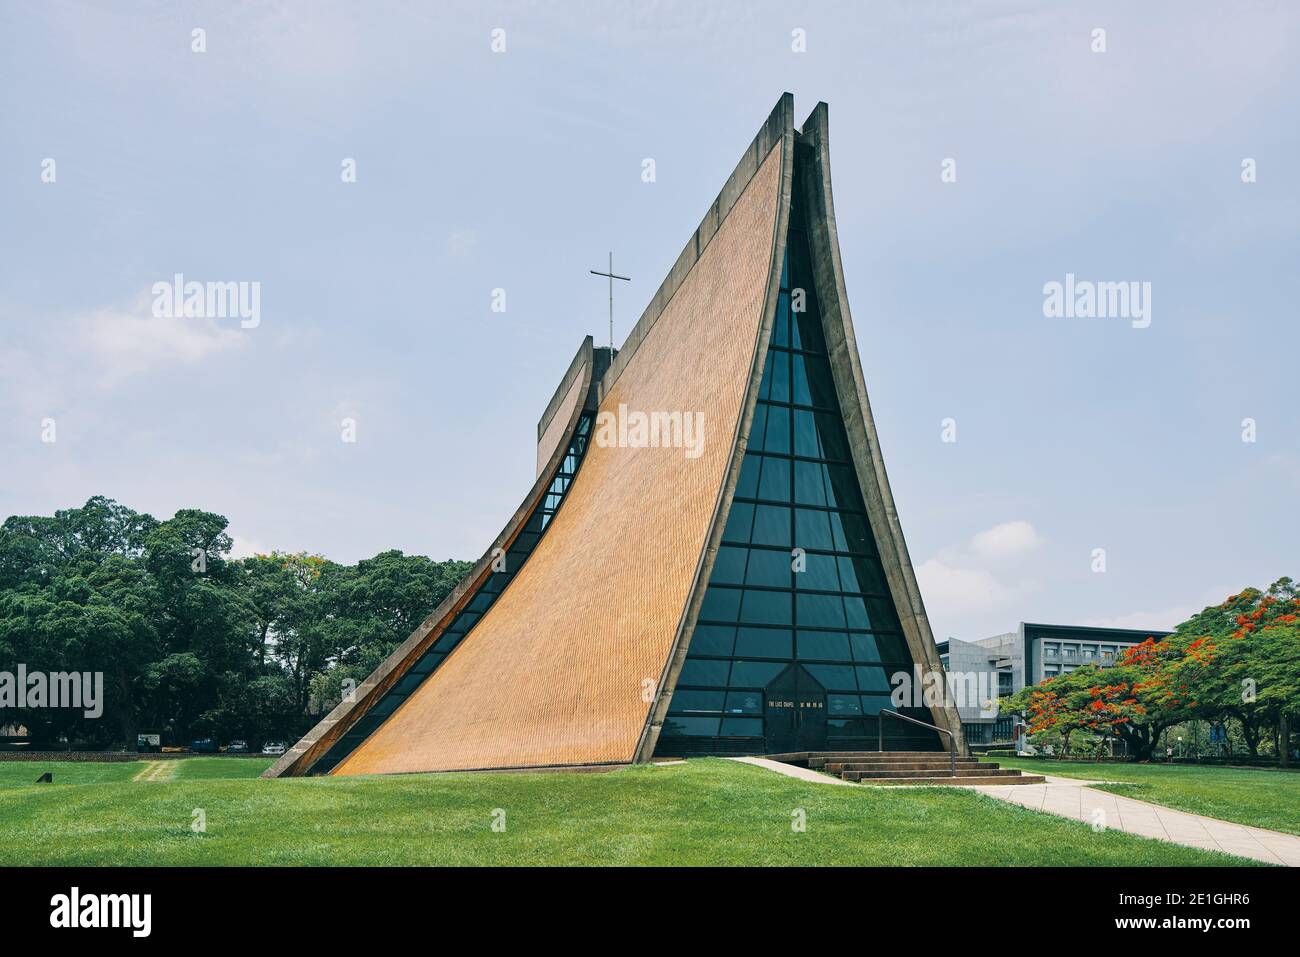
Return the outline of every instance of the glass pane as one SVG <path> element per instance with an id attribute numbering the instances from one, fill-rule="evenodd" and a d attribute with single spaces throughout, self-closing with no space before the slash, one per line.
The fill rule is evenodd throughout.
<path id="1" fill-rule="evenodd" d="M 795 584 L 798 589 L 829 591 L 837 591 L 841 588 L 837 571 L 837 564 L 835 556 L 812 553 L 804 554 L 805 570 L 795 575 Z"/>
<path id="2" fill-rule="evenodd" d="M 750 537 L 750 531 L 753 523 L 754 507 L 751 503 L 733 502 L 723 534 L 723 540 L 748 544 Z"/>
<path id="3" fill-rule="evenodd" d="M 894 708 L 889 696 L 885 695 L 868 694 L 861 697 L 864 715 L 879 715 L 882 710 L 899 710 Z M 891 723 L 896 725 L 905 724 L 894 719 L 886 719 L 887 725 Z"/>
<path id="4" fill-rule="evenodd" d="M 752 718 L 746 718 L 724 717 L 722 721 L 721 735 L 726 736 L 759 737 L 763 736 L 763 720 Z"/>
<path id="5" fill-rule="evenodd" d="M 721 712 L 723 708 L 725 693 L 721 691 L 677 690 L 673 695 L 670 704 L 670 714 L 697 712 Z"/>
<path id="6" fill-rule="evenodd" d="M 795 543 L 800 547 L 807 549 L 820 549 L 829 550 L 834 547 L 829 521 L 829 513 L 806 509 L 796 509 L 795 518 Z"/>
<path id="7" fill-rule="evenodd" d="M 843 509 L 863 510 L 863 505 L 859 494 L 855 475 L 850 467 L 845 465 L 824 466 L 829 500 L 824 504 Z"/>
<path id="8" fill-rule="evenodd" d="M 884 595 L 888 595 L 888 587 L 884 577 L 883 571 L 875 560 L 864 557 L 839 557 L 837 561 L 841 578 L 846 591 Z"/>
<path id="9" fill-rule="evenodd" d="M 830 371 L 826 359 L 819 357 L 808 357 L 805 363 L 811 395 L 811 404 L 820 408 L 834 409 L 838 406 Z"/>
<path id="10" fill-rule="evenodd" d="M 730 546 L 723 546 L 719 548 L 712 573 L 711 581 L 715 583 L 734 584 L 744 584 L 746 561 L 748 550 L 740 547 Z"/>
<path id="11" fill-rule="evenodd" d="M 409 668 L 408 673 L 422 674 L 426 675 L 432 672 L 443 659 L 446 656 L 436 651 L 428 651 L 413 665 Z"/>
<path id="12" fill-rule="evenodd" d="M 794 404 L 805 405 L 813 405 L 813 399 L 809 385 L 804 356 L 795 353 L 791 358 L 791 400 Z"/>
<path id="13" fill-rule="evenodd" d="M 730 589 L 714 586 L 710 586 L 706 591 L 699 616 L 700 620 L 724 622 L 733 622 L 738 620 L 741 592 L 735 589 Z"/>
<path id="14" fill-rule="evenodd" d="M 779 293 L 778 302 L 771 340 L 771 344 L 784 347 L 789 345 L 790 322 L 789 311 L 789 294 L 783 291 Z"/>
<path id="15" fill-rule="evenodd" d="M 864 598 L 853 596 L 846 596 L 844 601 L 847 618 L 848 626 L 852 628 L 872 628 L 873 624 L 870 620 Z"/>
<path id="16" fill-rule="evenodd" d="M 869 660 L 880 661 L 910 661 L 910 654 L 907 649 L 905 640 L 901 635 L 893 634 L 856 635 L 851 636 L 855 651 L 855 659 L 861 661 Z"/>
<path id="17" fill-rule="evenodd" d="M 753 549 L 750 554 L 746 578 L 747 584 L 790 588 L 791 584 L 792 566 L 792 558 L 790 553 L 783 551 L 770 551 L 762 549 Z"/>
<path id="18" fill-rule="evenodd" d="M 801 625 L 845 628 L 844 602 L 839 595 L 823 595 L 799 593 L 797 608 L 798 621 Z"/>
<path id="19" fill-rule="evenodd" d="M 451 651 L 464 637 L 464 632 L 453 632 L 449 631 L 444 633 L 437 641 L 434 646 L 435 650 L 444 654 Z"/>
<path id="20" fill-rule="evenodd" d="M 839 690 L 854 691 L 857 687 L 853 665 L 810 664 L 803 666 L 825 687 L 829 690 Z"/>
<path id="21" fill-rule="evenodd" d="M 747 589 L 744 594 L 740 620 L 748 623 L 771 624 L 788 624 L 792 623 L 791 610 L 791 592 L 760 591 Z"/>
<path id="22" fill-rule="evenodd" d="M 782 671 L 788 666 L 784 663 L 770 662 L 738 661 L 734 663 L 730 683 L 732 687 L 744 687 L 763 688 Z"/>
<path id="23" fill-rule="evenodd" d="M 691 654 L 716 656 L 730 656 L 733 652 L 733 648 L 736 628 L 732 627 L 713 625 L 697 625 L 691 640 L 689 648 Z"/>
<path id="24" fill-rule="evenodd" d="M 875 732 L 869 729 L 865 720 L 854 718 L 846 719 L 828 719 L 828 737 L 855 737 L 859 738 L 872 736 Z"/>
<path id="25" fill-rule="evenodd" d="M 775 402 L 790 402 L 789 362 L 790 358 L 788 353 L 772 349 L 768 351 L 772 361 L 768 371 L 771 376 L 771 386 L 768 398 Z"/>
<path id="26" fill-rule="evenodd" d="M 886 692 L 892 691 L 892 686 L 884 668 L 880 667 L 857 667 L 858 684 L 861 691 Z"/>
<path id="27" fill-rule="evenodd" d="M 492 602 L 497 597 L 493 594 L 480 590 L 471 601 L 466 604 L 465 609 L 474 612 L 483 612 Z"/>
<path id="28" fill-rule="evenodd" d="M 690 717 L 670 717 L 664 721 L 662 734 L 669 736 L 717 736 L 720 718 Z"/>
<path id="29" fill-rule="evenodd" d="M 758 477 L 761 458 L 752 453 L 747 453 L 743 459 L 735 495 L 741 498 L 755 498 L 758 487 Z"/>
<path id="30" fill-rule="evenodd" d="M 779 406 L 768 406 L 766 415 L 767 425 L 764 439 L 761 448 L 767 451 L 788 454 L 790 450 L 790 409 Z"/>
<path id="31" fill-rule="evenodd" d="M 684 663 L 678 681 L 678 685 L 698 685 L 708 687 L 725 687 L 727 683 L 727 677 L 731 665 L 731 661 L 717 661 L 694 659 L 688 658 Z"/>
<path id="32" fill-rule="evenodd" d="M 754 691 L 734 691 L 727 693 L 724 711 L 733 714 L 762 714 L 762 693 Z"/>
<path id="33" fill-rule="evenodd" d="M 893 611 L 892 604 L 886 599 L 866 597 L 846 596 L 844 600 L 845 609 L 849 619 L 849 627 L 876 630 L 896 631 L 901 630 L 901 625 Z"/>
<path id="34" fill-rule="evenodd" d="M 831 512 L 830 517 L 836 550 L 855 552 L 871 555 L 875 554 L 874 544 L 866 523 L 865 516 L 848 513 Z"/>
<path id="35" fill-rule="evenodd" d="M 759 484 L 758 498 L 783 502 L 790 502 L 790 460 L 768 456 L 763 458 L 761 476 Z"/>
<path id="36" fill-rule="evenodd" d="M 752 538 L 752 543 L 790 547 L 790 509 L 784 506 L 758 505 L 755 509 L 755 517 Z"/>
<path id="37" fill-rule="evenodd" d="M 824 465 L 812 462 L 796 461 L 795 466 L 795 474 L 794 497 L 796 503 L 810 505 L 827 506 L 827 501 L 823 473 Z"/>
<path id="38" fill-rule="evenodd" d="M 806 292 L 809 302 L 809 308 L 803 312 L 794 314 L 791 330 L 792 346 L 811 352 L 824 353 L 825 347 L 820 325 L 820 318 L 815 305 L 812 292 L 810 288 Z"/>
<path id="39" fill-rule="evenodd" d="M 822 445 L 819 441 L 817 418 L 814 412 L 796 409 L 793 414 L 794 430 L 794 454 L 816 458 L 824 457 Z"/>
<path id="40" fill-rule="evenodd" d="M 815 417 L 817 433 L 822 447 L 822 457 L 830 460 L 845 461 L 849 460 L 847 441 L 841 423 L 836 415 L 828 413 L 816 413 Z"/>
<path id="41" fill-rule="evenodd" d="M 798 655 L 801 660 L 814 659 L 846 662 L 850 660 L 850 649 L 847 635 L 840 632 L 814 632 L 800 630 L 798 634 Z"/>
<path id="42" fill-rule="evenodd" d="M 878 636 L 870 634 L 855 634 L 850 634 L 850 643 L 855 661 L 878 661 L 885 660 L 881 655 L 877 642 Z"/>
<path id="43" fill-rule="evenodd" d="M 780 658 L 788 660 L 792 657 L 792 633 L 785 629 L 746 627 L 741 627 L 737 638 L 735 653 L 737 657 L 770 658 Z"/>
<path id="44" fill-rule="evenodd" d="M 834 716 L 855 715 L 860 715 L 862 711 L 861 702 L 859 696 L 846 694 L 830 694 L 827 700 L 827 707 L 828 715 Z"/>

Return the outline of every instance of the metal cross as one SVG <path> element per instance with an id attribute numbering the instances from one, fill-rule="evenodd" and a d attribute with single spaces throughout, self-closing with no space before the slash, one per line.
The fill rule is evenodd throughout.
<path id="1" fill-rule="evenodd" d="M 609 265 L 607 273 L 589 269 L 590 274 L 609 278 L 609 319 L 610 351 L 611 361 L 614 353 L 613 310 L 613 280 L 617 279 L 630 282 L 630 277 L 613 274 L 612 259 L 612 250 L 609 254 Z"/>

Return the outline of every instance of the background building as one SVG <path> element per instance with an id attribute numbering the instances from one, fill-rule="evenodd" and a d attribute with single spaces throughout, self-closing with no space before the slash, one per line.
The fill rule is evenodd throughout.
<path id="1" fill-rule="evenodd" d="M 1021 622 L 1017 630 L 971 642 L 950 638 L 937 644 L 940 658 L 948 674 L 980 675 L 997 697 L 1009 696 L 1029 684 L 1037 684 L 1085 664 L 1095 664 L 1104 667 L 1114 664 L 1126 649 L 1153 637 L 1161 640 L 1170 632 L 1031 623 Z M 1010 716 L 988 714 L 992 709 L 976 703 L 957 707 L 968 744 L 1008 743 L 1012 736 L 1012 720 Z"/>

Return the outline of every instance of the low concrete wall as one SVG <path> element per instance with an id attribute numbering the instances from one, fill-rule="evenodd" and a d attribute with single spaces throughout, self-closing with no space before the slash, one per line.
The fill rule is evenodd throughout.
<path id="1" fill-rule="evenodd" d="M 147 753 L 120 752 L 66 751 L 0 751 L 0 762 L 9 761 L 49 762 L 53 761 L 94 762 L 108 763 L 146 760 L 175 759 L 194 757 L 213 757 L 234 759 L 256 757 L 266 757 L 257 753 L 235 753 L 169 752 Z"/>

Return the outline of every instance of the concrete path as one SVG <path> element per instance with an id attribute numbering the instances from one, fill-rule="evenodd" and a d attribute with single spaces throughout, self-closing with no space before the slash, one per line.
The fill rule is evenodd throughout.
<path id="1" fill-rule="evenodd" d="M 767 769 L 777 773 L 807 781 L 826 784 L 850 786 L 858 785 L 811 769 L 758 757 L 746 756 L 729 759 Z"/>
<path id="2" fill-rule="evenodd" d="M 1099 782 L 1048 776 L 1045 783 L 1034 785 L 956 785 L 1011 803 L 1084 822 L 1091 826 L 1122 831 L 1141 836 L 1286 866 L 1300 866 L 1300 837 L 1292 835 L 1219 820 L 1101 791 L 1087 785 Z M 859 786 L 817 771 L 757 757 L 740 757 L 732 759 L 806 781 L 849 786 Z"/>
<path id="3" fill-rule="evenodd" d="M 147 761 L 144 766 L 133 778 L 133 782 L 151 782 L 168 781 L 175 777 L 179 768 L 179 762 L 172 760 Z"/>
<path id="4" fill-rule="evenodd" d="M 1122 831 L 1142 836 L 1287 866 L 1300 866 L 1300 837 L 1202 816 L 1094 789 L 1088 781 L 1047 776 L 1046 783 L 1037 785 L 978 785 L 968 789 L 1018 805 L 1078 820 L 1093 826 Z"/>

